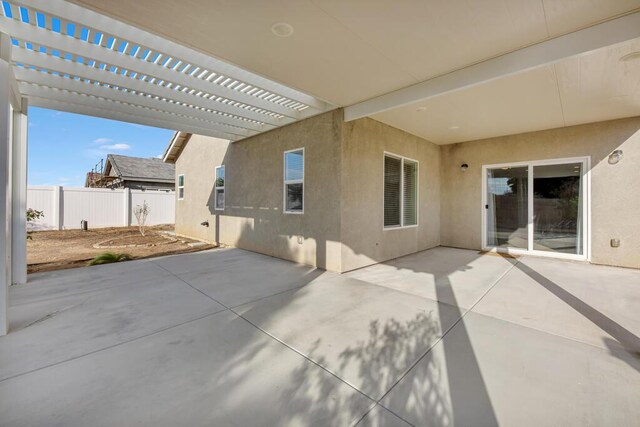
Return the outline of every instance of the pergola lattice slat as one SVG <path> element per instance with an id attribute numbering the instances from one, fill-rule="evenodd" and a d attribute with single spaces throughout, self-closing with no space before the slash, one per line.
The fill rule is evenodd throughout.
<path id="1" fill-rule="evenodd" d="M 157 100 L 147 95 L 124 90 L 118 90 L 95 83 L 89 83 L 82 79 L 66 78 L 27 68 L 17 67 L 15 71 L 16 79 L 21 82 L 27 82 L 56 89 L 60 89 L 87 95 L 91 95 L 128 104 L 157 109 Z M 216 117 L 216 122 L 211 122 L 212 114 L 209 112 L 167 101 L 162 110 L 175 114 L 209 121 L 212 128 L 246 137 L 264 130 L 263 126 L 248 122 L 241 128 L 237 126 L 236 121 L 223 116 Z M 230 126 L 223 127 L 219 124 L 226 124 Z"/>
<path id="2" fill-rule="evenodd" d="M 11 58 L 20 88 L 37 101 L 30 105 L 43 106 L 48 95 L 53 97 L 47 105 L 73 112 L 80 111 L 70 105 L 89 106 L 101 116 L 118 117 L 125 111 L 156 126 L 177 130 L 198 129 L 201 134 L 235 140 L 244 138 L 335 108 L 323 101 L 182 45 L 63 0 L 36 1 L 32 0 L 1 0 L 4 17 L 0 17 L 0 31 L 10 35 L 14 44 Z"/>
<path id="3" fill-rule="evenodd" d="M 16 21 L 5 23 L 7 31 L 15 38 L 32 42 L 45 47 L 67 53 L 72 53 L 87 60 L 92 60 L 140 74 L 175 83 L 207 94 L 232 100 L 274 112 L 294 119 L 298 118 L 299 113 L 276 104 L 218 85 L 212 85 L 205 81 L 151 62 L 134 58 L 134 57 L 95 45 L 67 36 L 51 32 L 37 27 L 27 26 Z"/>

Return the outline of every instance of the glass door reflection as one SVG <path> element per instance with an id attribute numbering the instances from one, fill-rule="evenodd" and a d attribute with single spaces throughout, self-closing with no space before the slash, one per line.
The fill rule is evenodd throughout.
<path id="1" fill-rule="evenodd" d="M 583 163 L 569 163 L 565 164 L 533 166 L 533 250 L 583 255 L 583 232 L 582 228 L 584 211 L 582 207 L 583 189 L 582 181 Z"/>
<path id="2" fill-rule="evenodd" d="M 487 184 L 487 203 L 485 207 L 487 214 L 487 246 L 528 249 L 528 208 L 529 204 L 528 197 L 528 167 L 504 167 L 488 169 Z"/>

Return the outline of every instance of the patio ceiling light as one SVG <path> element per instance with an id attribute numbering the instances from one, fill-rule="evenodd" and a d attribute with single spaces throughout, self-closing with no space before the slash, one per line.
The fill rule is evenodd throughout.
<path id="1" fill-rule="evenodd" d="M 293 34 L 294 30 L 293 26 L 287 23 L 283 22 L 279 22 L 272 25 L 271 29 L 272 33 L 279 37 L 289 37 Z"/>

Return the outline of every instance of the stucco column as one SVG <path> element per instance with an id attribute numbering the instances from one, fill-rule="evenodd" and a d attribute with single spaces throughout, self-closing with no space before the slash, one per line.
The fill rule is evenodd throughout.
<path id="1" fill-rule="evenodd" d="M 11 255 L 12 267 L 12 284 L 24 284 L 27 280 L 26 216 L 27 202 L 27 143 L 28 119 L 27 115 L 28 101 L 24 97 L 21 103 L 21 111 L 14 111 L 13 115 L 12 180 L 12 251 Z"/>

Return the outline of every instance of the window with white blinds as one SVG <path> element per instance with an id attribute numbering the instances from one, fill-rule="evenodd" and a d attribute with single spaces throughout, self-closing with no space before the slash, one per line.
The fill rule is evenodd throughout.
<path id="1" fill-rule="evenodd" d="M 418 172 L 418 162 L 404 157 L 384 153 L 384 228 L 393 228 L 413 226 L 417 225 Z"/>
<path id="2" fill-rule="evenodd" d="M 304 148 L 284 152 L 284 212 L 300 214 L 304 213 Z"/>
<path id="3" fill-rule="evenodd" d="M 403 225 L 406 226 L 417 225 L 417 163 L 403 158 Z"/>

